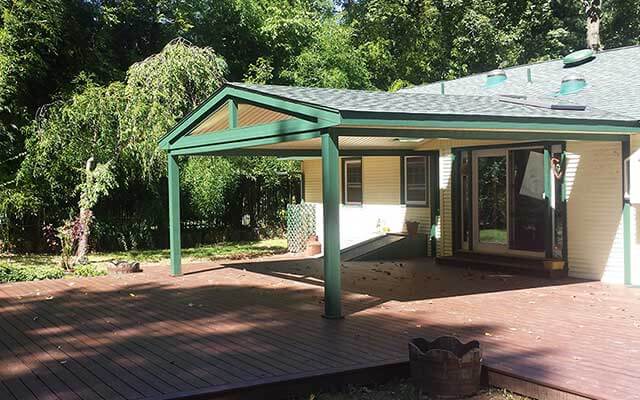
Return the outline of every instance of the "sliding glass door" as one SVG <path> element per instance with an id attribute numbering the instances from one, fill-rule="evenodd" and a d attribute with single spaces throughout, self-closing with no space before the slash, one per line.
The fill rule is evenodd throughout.
<path id="1" fill-rule="evenodd" d="M 474 251 L 495 253 L 543 255 L 545 247 L 545 226 L 546 202 L 544 196 L 544 154 L 542 148 L 529 148 L 511 149 L 502 148 L 498 149 L 478 150 L 471 151 L 472 157 L 472 213 L 462 213 L 462 226 L 471 218 L 473 239 L 472 246 Z M 462 245 L 466 244 L 463 237 Z"/>

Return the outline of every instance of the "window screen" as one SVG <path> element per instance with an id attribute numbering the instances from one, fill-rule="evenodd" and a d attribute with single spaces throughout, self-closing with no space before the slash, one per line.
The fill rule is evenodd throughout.
<path id="1" fill-rule="evenodd" d="M 405 198 L 406 204 L 421 205 L 428 205 L 428 172 L 427 157 L 423 156 L 410 156 L 405 158 Z"/>
<path id="2" fill-rule="evenodd" d="M 344 190 L 345 204 L 362 204 L 362 165 L 361 160 L 345 160 L 345 186 Z"/>

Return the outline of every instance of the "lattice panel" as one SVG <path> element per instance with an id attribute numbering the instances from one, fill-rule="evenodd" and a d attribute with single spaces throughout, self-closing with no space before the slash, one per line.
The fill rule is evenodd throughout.
<path id="1" fill-rule="evenodd" d="M 310 236 L 316 234 L 315 206 L 313 204 L 303 203 L 297 204 L 289 204 L 287 207 L 287 234 L 288 248 L 289 252 L 296 253 L 304 251 L 308 240 Z"/>

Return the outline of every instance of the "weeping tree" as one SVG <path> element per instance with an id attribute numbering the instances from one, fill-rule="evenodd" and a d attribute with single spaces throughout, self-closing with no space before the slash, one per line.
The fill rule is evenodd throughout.
<path id="1" fill-rule="evenodd" d="M 146 185 L 150 199 L 158 196 L 157 187 L 166 170 L 166 159 L 157 146 L 157 140 L 184 115 L 201 102 L 222 84 L 227 65 L 212 49 L 195 47 L 181 40 L 176 40 L 167 45 L 160 53 L 132 66 L 129 70 L 125 82 L 116 82 L 106 86 L 95 85 L 87 76 L 80 76 L 76 83 L 78 89 L 67 99 L 44 107 L 27 130 L 27 155 L 20 168 L 16 190 L 41 200 L 35 202 L 32 212 L 43 214 L 58 221 L 69 218 L 62 230 L 69 236 L 67 250 L 76 252 L 71 265 L 86 259 L 95 206 L 102 201 L 108 201 L 114 189 L 121 188 L 124 192 L 134 186 Z"/>

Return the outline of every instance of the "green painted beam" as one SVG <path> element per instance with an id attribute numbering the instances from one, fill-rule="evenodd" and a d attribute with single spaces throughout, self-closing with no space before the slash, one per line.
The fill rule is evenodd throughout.
<path id="1" fill-rule="evenodd" d="M 174 155 L 168 153 L 168 185 L 169 207 L 169 224 L 170 246 L 170 273 L 174 276 L 178 276 L 182 274 L 181 263 L 181 237 L 180 206 L 180 194 L 179 167 L 176 159 Z"/>
<path id="2" fill-rule="evenodd" d="M 338 137 L 334 132 L 324 130 L 322 134 L 322 169 L 323 203 L 324 247 L 324 272 L 325 306 L 324 318 L 337 319 L 342 318 L 341 293 L 340 237 L 339 220 L 340 196 L 339 154 L 338 145 Z"/>
<path id="3" fill-rule="evenodd" d="M 455 130 L 454 125 L 449 122 L 449 127 L 453 130 L 446 130 L 442 127 L 433 129 L 421 128 L 408 129 L 403 127 L 393 129 L 380 127 L 348 127 L 342 126 L 334 128 L 339 136 L 400 137 L 434 139 L 459 139 L 482 140 L 512 140 L 535 141 L 562 141 L 567 140 L 612 141 L 620 141 L 627 137 L 627 135 L 610 133 L 605 134 L 591 133 L 559 132 L 505 132 L 475 131 L 471 130 L 465 131 Z"/>
<path id="4" fill-rule="evenodd" d="M 524 117 L 461 115 L 394 114 L 380 112 L 343 112 L 340 127 L 385 127 L 445 129 L 494 130 L 512 131 L 516 130 L 570 132 L 580 132 L 627 133 L 640 133 L 640 126 L 636 120 L 622 121 L 571 119 L 535 117 Z"/>
<path id="5" fill-rule="evenodd" d="M 238 105 L 236 100 L 232 99 L 228 100 L 229 123 L 229 129 L 233 129 L 238 127 Z"/>
<path id="6" fill-rule="evenodd" d="M 320 133 L 316 131 L 317 132 L 310 132 L 300 133 L 278 136 L 256 139 L 216 144 L 204 145 L 197 147 L 175 150 L 171 150 L 171 154 L 178 155 L 210 155 L 223 152 L 235 150 L 240 153 L 240 149 L 244 149 L 251 147 L 277 144 L 282 143 L 312 139 L 320 137 Z M 252 151 L 250 148 L 246 151 Z"/>
<path id="7" fill-rule="evenodd" d="M 307 121 L 294 119 L 274 122 L 269 124 L 230 129 L 218 132 L 206 133 L 194 136 L 184 136 L 180 138 L 174 143 L 169 146 L 169 150 L 176 150 L 180 149 L 193 148 L 201 146 L 263 138 L 265 137 L 287 135 L 294 133 L 300 133 L 319 130 L 326 127 L 325 124 L 312 123 Z"/>

